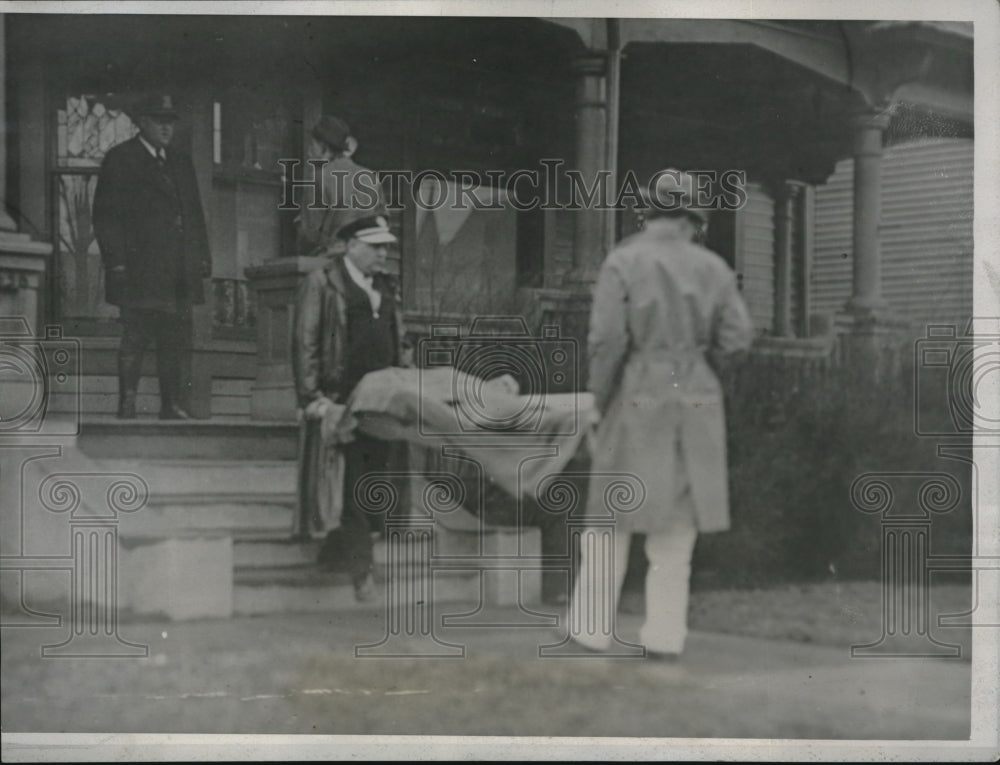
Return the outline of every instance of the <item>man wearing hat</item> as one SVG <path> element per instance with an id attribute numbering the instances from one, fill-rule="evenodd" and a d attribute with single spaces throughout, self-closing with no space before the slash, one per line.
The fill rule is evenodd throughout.
<path id="1" fill-rule="evenodd" d="M 375 181 L 375 173 L 355 162 L 353 156 L 358 147 L 358 143 L 343 120 L 331 115 L 324 115 L 313 128 L 307 152 L 307 159 L 314 163 L 318 160 L 323 162 L 321 174 L 321 199 L 314 200 L 320 204 L 314 206 L 308 194 L 303 197 L 298 221 L 299 252 L 304 255 L 319 255 L 343 252 L 343 240 L 335 236 L 341 227 L 360 217 L 386 216 L 386 208 L 381 188 Z"/>
<path id="2" fill-rule="evenodd" d="M 144 352 L 151 342 L 156 345 L 162 419 L 187 419 L 191 416 L 179 405 L 185 389 L 182 349 L 187 343 L 191 304 L 204 303 L 203 280 L 211 274 L 211 260 L 206 227 L 191 159 L 171 146 L 178 115 L 170 95 L 153 95 L 140 100 L 131 111 L 140 134 L 108 151 L 102 163 L 94 199 L 93 222 L 105 269 L 105 300 L 120 307 L 122 335 L 118 358 L 119 380 L 118 418 L 136 418 L 136 397 Z"/>
<path id="3" fill-rule="evenodd" d="M 646 533 L 645 549 L 649 562 L 646 584 L 646 620 L 639 634 L 649 656 L 677 657 L 683 649 L 686 635 L 688 593 L 691 557 L 698 532 L 720 532 L 730 526 L 722 390 L 711 365 L 717 355 L 746 349 L 752 340 L 752 326 L 733 273 L 722 258 L 696 243 L 706 228 L 708 213 L 694 205 L 692 177 L 675 170 L 658 172 L 650 194 L 644 195 L 644 229 L 620 242 L 603 263 L 594 292 L 588 342 L 589 388 L 594 393 L 597 418 L 587 512 L 593 518 L 615 517 L 613 551 L 582 539 L 580 572 L 572 595 L 571 639 L 591 650 L 606 650 L 613 642 L 613 615 L 598 611 L 608 603 L 604 584 L 610 582 L 616 600 L 626 570 L 631 534 Z M 608 477 L 626 474 L 642 482 L 644 502 L 630 513 L 609 506 Z"/>
<path id="4" fill-rule="evenodd" d="M 396 241 L 383 216 L 366 216 L 341 227 L 336 233 L 343 254 L 336 254 L 305 278 L 298 296 L 293 327 L 293 368 L 299 405 L 305 414 L 305 434 L 300 454 L 299 495 L 302 508 L 311 518 L 318 515 L 318 480 L 322 466 L 323 447 L 321 425 L 322 411 L 330 402 L 344 404 L 354 388 L 367 373 L 400 364 L 403 332 L 399 297 L 384 272 L 388 244 Z M 357 503 L 354 487 L 363 474 L 388 470 L 391 444 L 359 433 L 344 449 L 343 507 L 339 529 L 324 529 L 328 534 L 320 560 L 329 567 L 347 570 L 351 575 L 359 602 L 375 597 L 372 573 L 372 517 Z"/>

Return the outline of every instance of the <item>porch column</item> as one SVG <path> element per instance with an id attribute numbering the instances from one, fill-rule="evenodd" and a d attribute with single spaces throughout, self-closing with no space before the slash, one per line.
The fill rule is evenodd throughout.
<path id="1" fill-rule="evenodd" d="M 7 50 L 6 41 L 5 18 L 0 14 L 0 122 L 4 127 L 3 135 L 0 141 L 0 184 L 2 184 L 4 200 L 10 199 L 7 187 L 7 137 L 8 133 L 7 126 L 6 103 L 7 99 L 6 88 L 7 79 L 6 68 L 6 54 Z M 6 205 L 0 209 L 0 231 L 13 231 L 17 228 L 16 224 L 7 212 Z"/>
<path id="2" fill-rule="evenodd" d="M 600 172 L 608 169 L 608 102 L 607 57 L 601 53 L 578 58 L 573 65 L 577 76 L 575 110 L 576 126 L 576 154 L 575 169 L 581 173 L 583 182 L 589 188 L 599 177 Z M 599 192 L 589 207 L 574 212 L 574 264 L 572 270 L 565 275 L 566 286 L 582 286 L 594 283 L 605 253 L 606 223 L 607 213 L 595 208 L 603 195 Z M 609 183 L 607 190 L 608 201 L 613 202 L 615 194 Z"/>
<path id="3" fill-rule="evenodd" d="M 25 330 L 34 335 L 43 336 L 41 325 L 44 318 L 45 270 L 53 247 L 47 243 L 33 241 L 28 233 L 18 233 L 18 225 L 8 212 L 6 202 L 12 199 L 8 185 L 7 145 L 10 124 L 6 113 L 7 97 L 7 74 L 6 69 L 7 47 L 5 17 L 0 13 L 0 122 L 4 127 L 0 142 L 0 193 L 5 203 L 0 209 L 0 315 L 16 323 L 22 319 Z M 14 128 L 23 131 L 25 126 L 22 120 Z"/>
<path id="4" fill-rule="evenodd" d="M 785 180 L 774 184 L 774 235 L 775 281 L 773 330 L 776 337 L 792 337 L 791 303 L 792 299 L 792 268 L 793 246 L 792 236 L 794 189 Z"/>
<path id="5" fill-rule="evenodd" d="M 853 294 L 846 308 L 852 314 L 870 315 L 886 308 L 887 304 L 882 296 L 881 285 L 880 242 L 881 202 L 881 171 L 883 148 L 883 134 L 889 122 L 889 115 L 882 113 L 863 113 L 852 119 L 854 168 L 853 203 Z"/>

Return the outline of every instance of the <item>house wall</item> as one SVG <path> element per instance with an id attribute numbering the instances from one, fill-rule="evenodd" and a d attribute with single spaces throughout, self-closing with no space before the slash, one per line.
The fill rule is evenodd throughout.
<path id="1" fill-rule="evenodd" d="M 746 205 L 737 212 L 735 269 L 757 335 L 769 333 L 773 325 L 774 301 L 774 202 L 767 190 L 760 183 L 747 183 L 748 196 Z"/>
<path id="2" fill-rule="evenodd" d="M 973 141 L 966 139 L 938 139 L 909 142 L 886 148 L 883 161 L 881 246 L 883 294 L 891 307 L 905 319 L 916 324 L 951 322 L 965 323 L 972 315 L 973 243 Z M 827 183 L 815 189 L 815 245 L 811 278 L 812 312 L 831 314 L 839 312 L 850 297 L 852 286 L 852 205 L 853 159 L 841 161 Z"/>

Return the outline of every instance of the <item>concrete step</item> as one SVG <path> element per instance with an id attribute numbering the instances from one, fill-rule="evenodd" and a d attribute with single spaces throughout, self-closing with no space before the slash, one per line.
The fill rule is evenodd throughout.
<path id="1" fill-rule="evenodd" d="M 281 544 L 273 540 L 283 540 L 291 535 L 294 501 L 278 503 L 264 501 L 256 502 L 220 502 L 154 504 L 132 514 L 122 514 L 119 523 L 119 535 L 124 539 L 135 537 L 160 537 L 183 536 L 195 531 L 229 535 L 237 542 L 263 540 L 270 544 Z"/>
<path id="2" fill-rule="evenodd" d="M 308 566 L 314 568 L 320 545 L 319 541 L 302 542 L 286 537 L 275 538 L 272 536 L 255 538 L 247 537 L 237 540 L 234 546 L 234 566 L 240 570 L 263 569 L 281 567 Z"/>
<path id="3" fill-rule="evenodd" d="M 150 488 L 150 504 L 196 504 L 214 501 L 236 501 L 241 498 L 251 502 L 269 502 L 294 500 L 297 468 L 295 461 L 258 459 L 254 461 L 211 459 L 99 459 L 94 462 L 99 468 L 112 472 L 131 473 L 142 478 Z"/>
<path id="4" fill-rule="evenodd" d="M 316 566 L 296 567 L 278 571 L 236 571 L 233 592 L 233 609 L 235 614 L 254 615 L 281 613 L 335 613 L 339 611 L 385 607 L 388 588 L 396 585 L 385 580 L 384 572 L 376 571 L 379 596 L 375 602 L 357 603 L 349 576 L 322 572 Z M 448 572 L 433 575 L 433 586 L 424 580 L 397 588 L 398 598 L 405 604 L 417 603 L 427 607 L 434 603 L 457 602 L 478 603 L 482 590 L 479 575 L 475 572 Z"/>
<path id="5" fill-rule="evenodd" d="M 82 412 L 86 414 L 113 415 L 117 412 L 118 402 L 117 393 L 83 392 L 74 392 L 68 393 L 52 393 L 48 399 L 48 411 L 55 413 L 71 413 Z M 136 408 L 139 415 L 157 416 L 160 408 L 160 399 L 158 394 L 141 390 L 136 396 Z"/>
<path id="6" fill-rule="evenodd" d="M 124 421 L 111 417 L 88 415 L 81 428 L 78 445 L 85 454 L 95 459 L 197 460 L 293 461 L 297 458 L 299 431 L 298 423 L 249 421 L 244 418 L 217 418 L 209 420 L 165 421 L 149 418 Z M 158 400 L 151 413 L 158 412 Z"/>
<path id="7" fill-rule="evenodd" d="M 284 539 L 236 541 L 233 548 L 234 562 L 234 610 L 241 614 L 259 614 L 281 612 L 321 612 L 372 605 L 356 603 L 348 574 L 325 572 L 314 562 L 319 542 L 300 544 Z M 536 602 L 540 597 L 540 572 L 536 570 L 518 574 L 513 571 L 481 571 L 474 568 L 434 569 L 429 576 L 410 565 L 390 573 L 388 569 L 388 543 L 380 538 L 373 545 L 374 573 L 384 600 L 386 588 L 390 588 L 402 602 L 481 602 L 511 604 L 520 602 Z M 451 534 L 435 529 L 434 549 L 437 555 L 470 555 L 467 539 L 457 546 Z M 513 554 L 508 544 L 496 541 L 497 534 L 488 534 L 483 554 Z M 535 548 L 524 552 L 537 555 Z"/>

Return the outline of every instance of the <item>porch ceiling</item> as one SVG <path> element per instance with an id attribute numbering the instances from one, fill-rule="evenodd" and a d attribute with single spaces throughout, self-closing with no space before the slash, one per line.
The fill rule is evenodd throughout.
<path id="1" fill-rule="evenodd" d="M 800 180 L 820 184 L 830 176 L 838 159 L 849 156 L 851 133 L 848 123 L 852 115 L 870 105 L 860 92 L 772 52 L 751 44 L 685 43 L 671 44 L 631 43 L 624 53 L 621 86 L 620 166 L 651 172 L 669 165 L 691 168 L 746 170 L 751 177 Z M 895 138 L 907 132 L 956 136 L 968 128 L 937 113 L 932 121 L 919 108 L 896 105 L 892 109 L 897 118 L 889 131 Z"/>
<path id="2" fill-rule="evenodd" d="M 119 87 L 123 80 L 137 88 L 152 87 L 151 83 L 197 81 L 222 76 L 246 79 L 249 85 L 262 76 L 285 80 L 294 77 L 314 77 L 325 82 L 368 69 L 372 63 L 415 68 L 436 61 L 467 69 L 515 65 L 519 71 L 561 60 L 567 63 L 583 46 L 569 30 L 557 29 L 537 19 L 441 18 L 403 17 L 136 15 L 67 15 L 15 14 L 9 19 L 8 42 L 21 53 L 44 50 L 48 64 L 79 73 L 91 73 L 90 78 Z"/>
<path id="3" fill-rule="evenodd" d="M 972 24 L 960 22 L 886 21 L 797 21 L 674 19 L 618 19 L 620 44 L 623 48 L 642 43 L 746 45 L 768 52 L 860 94 L 870 106 L 879 108 L 893 101 L 901 101 L 971 124 L 973 111 L 973 47 Z M 607 19 L 548 19 L 552 23 L 573 29 L 587 47 L 597 50 L 608 48 Z"/>
<path id="4" fill-rule="evenodd" d="M 789 178 L 814 183 L 824 181 L 832 171 L 837 159 L 848 151 L 849 132 L 843 128 L 847 114 L 864 103 L 856 93 L 751 45 L 689 44 L 631 44 L 622 67 L 621 104 L 621 167 L 642 165 L 645 157 L 656 156 L 655 165 L 707 169 L 744 169 L 753 177 Z"/>

